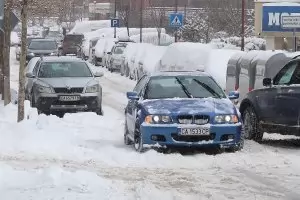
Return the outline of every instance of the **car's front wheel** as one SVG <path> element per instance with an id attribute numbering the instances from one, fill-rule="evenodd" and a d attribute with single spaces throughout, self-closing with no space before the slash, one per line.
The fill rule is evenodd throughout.
<path id="1" fill-rule="evenodd" d="M 141 133 L 140 132 L 139 126 L 137 124 L 136 126 L 134 140 L 134 147 L 136 151 L 142 153 L 140 152 L 144 152 L 143 142 Z"/>
<path id="2" fill-rule="evenodd" d="M 132 142 L 128 136 L 129 134 L 127 124 L 125 121 L 124 132 L 124 144 L 127 145 L 132 145 L 133 144 L 133 140 Z"/>
<path id="3" fill-rule="evenodd" d="M 253 140 L 257 142 L 261 142 L 263 138 L 263 133 L 260 128 L 258 118 L 253 108 L 252 107 L 248 107 L 243 113 L 244 129 L 244 135 L 245 139 L 248 139 Z"/>

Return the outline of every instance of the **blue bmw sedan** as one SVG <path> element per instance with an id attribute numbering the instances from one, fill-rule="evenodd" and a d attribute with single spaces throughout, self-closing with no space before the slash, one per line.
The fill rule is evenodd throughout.
<path id="1" fill-rule="evenodd" d="M 127 145 L 133 145 L 136 151 L 141 152 L 148 148 L 156 147 L 161 148 L 184 147 L 193 147 L 197 148 L 204 147 L 217 147 L 235 152 L 239 150 L 243 147 L 242 121 L 238 110 L 231 101 L 238 98 L 239 94 L 235 92 L 231 92 L 227 97 L 222 89 L 210 75 L 204 72 L 196 71 L 172 72 L 168 71 L 144 76 L 137 83 L 133 91 L 127 93 L 128 103 L 125 109 L 125 120 L 124 143 Z"/>

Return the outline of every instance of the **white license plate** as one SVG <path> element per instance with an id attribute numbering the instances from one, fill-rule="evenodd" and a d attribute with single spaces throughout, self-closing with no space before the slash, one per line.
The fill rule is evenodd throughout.
<path id="1" fill-rule="evenodd" d="M 210 135 L 210 131 L 209 128 L 184 128 L 180 129 L 180 135 L 192 136 L 195 135 Z"/>
<path id="2" fill-rule="evenodd" d="M 60 96 L 59 99 L 61 101 L 79 101 L 80 100 L 80 96 Z"/>

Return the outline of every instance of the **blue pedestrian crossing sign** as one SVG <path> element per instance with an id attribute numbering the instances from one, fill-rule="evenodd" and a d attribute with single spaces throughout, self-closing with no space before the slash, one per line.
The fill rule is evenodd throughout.
<path id="1" fill-rule="evenodd" d="M 120 23 L 119 19 L 111 19 L 111 27 L 119 27 L 120 25 Z"/>
<path id="2" fill-rule="evenodd" d="M 172 27 L 182 27 L 183 25 L 183 14 L 177 13 L 173 13 L 175 14 L 170 14 L 169 17 L 169 26 Z"/>

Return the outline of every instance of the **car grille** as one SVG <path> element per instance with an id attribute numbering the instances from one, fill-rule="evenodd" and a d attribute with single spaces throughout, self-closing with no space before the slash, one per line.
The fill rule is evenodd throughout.
<path id="1" fill-rule="evenodd" d="M 49 53 L 35 53 L 34 55 L 37 57 L 44 56 L 48 56 L 52 54 Z"/>
<path id="2" fill-rule="evenodd" d="M 180 142 L 200 142 L 214 140 L 216 136 L 216 134 L 214 133 L 209 134 L 211 135 L 203 136 L 183 136 L 176 134 L 178 133 L 173 133 L 172 135 L 171 133 L 171 138 L 172 136 L 173 140 Z"/>
<path id="3" fill-rule="evenodd" d="M 177 119 L 180 124 L 194 124 L 203 125 L 209 123 L 209 121 L 210 117 L 207 115 L 181 115 L 180 117 L 179 115 Z"/>
<path id="4" fill-rule="evenodd" d="M 84 88 L 54 88 L 55 93 L 82 93 Z"/>

